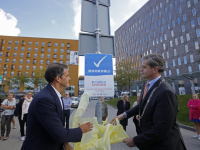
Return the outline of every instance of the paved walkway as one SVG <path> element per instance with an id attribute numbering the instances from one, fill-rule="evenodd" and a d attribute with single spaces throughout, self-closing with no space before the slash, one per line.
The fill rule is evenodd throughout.
<path id="1" fill-rule="evenodd" d="M 10 135 L 9 139 L 6 141 L 0 141 L 0 150 L 20 150 L 21 146 L 23 142 L 21 141 L 20 140 L 20 132 L 19 127 L 18 120 L 19 119 L 15 118 L 16 122 L 16 129 L 12 129 Z M 192 136 L 196 133 L 188 130 L 182 129 L 181 130 L 187 149 L 190 150 L 195 150 L 199 149 L 200 145 L 200 141 L 196 139 L 192 138 Z M 92 100 L 89 105 L 84 114 L 83 113 L 83 117 L 93 117 L 95 113 L 94 110 L 95 110 L 96 100 Z M 113 144 L 111 145 L 111 149 L 114 150 L 137 150 L 137 148 L 130 148 L 126 146 L 122 141 L 121 143 Z M 130 136 L 128 137 L 132 137 L 136 134 L 134 125 L 131 119 L 129 119 L 129 124 L 127 127 L 127 134 Z M 108 121 L 109 121 L 115 116 L 117 111 L 115 108 L 108 106 Z M 72 118 L 76 111 L 76 108 L 71 115 L 70 120 L 71 123 L 71 118 Z M 73 144 L 71 143 L 70 143 L 71 145 Z"/>

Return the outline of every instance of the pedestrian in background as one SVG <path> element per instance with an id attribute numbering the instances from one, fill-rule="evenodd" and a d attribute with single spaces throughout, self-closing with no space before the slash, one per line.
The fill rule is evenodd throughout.
<path id="1" fill-rule="evenodd" d="M 3 109 L 5 109 L 2 114 L 1 125 L 1 132 L 0 141 L 3 138 L 4 141 L 8 139 L 9 137 L 9 136 L 11 129 L 11 121 L 14 115 L 14 111 L 16 107 L 16 102 L 14 98 L 13 100 L 13 97 L 14 93 L 10 92 L 8 95 L 8 99 L 5 99 L 1 104 Z M 6 131 L 6 135 L 4 138 L 5 128 L 5 122 L 6 124 L 7 129 Z"/>
<path id="2" fill-rule="evenodd" d="M 200 106 L 200 101 L 197 94 L 196 93 L 192 95 L 193 99 L 190 99 L 187 105 L 188 108 L 190 108 L 190 120 L 194 122 L 195 126 L 195 127 L 197 134 L 194 136 L 192 137 L 199 139 L 200 141 L 200 111 L 198 111 L 198 107 Z"/>
<path id="3" fill-rule="evenodd" d="M 69 125 L 70 111 L 71 106 L 72 102 L 71 98 L 69 96 L 69 92 L 66 92 L 65 94 L 65 98 L 63 98 L 64 110 L 63 109 L 64 115 L 64 121 L 66 125 L 66 129 L 69 129 Z"/>
<path id="4" fill-rule="evenodd" d="M 133 121 L 135 125 L 136 129 L 136 133 L 139 134 L 139 123 L 137 117 L 135 117 L 138 115 L 136 115 L 134 116 L 133 117 Z M 139 92 L 137 95 L 137 100 L 134 102 L 133 107 L 137 106 L 139 104 L 140 94 Z"/>
<path id="5" fill-rule="evenodd" d="M 130 102 L 128 101 L 129 97 L 127 94 L 124 94 L 121 101 L 120 99 L 117 104 L 117 110 L 118 108 L 117 115 L 119 115 L 130 109 Z M 128 118 L 124 118 L 126 119 L 120 120 L 120 124 L 122 125 L 124 130 L 126 131 L 126 127 L 128 124 Z"/>
<path id="6" fill-rule="evenodd" d="M 20 100 L 16 109 L 17 109 L 18 118 L 20 126 L 21 138 L 22 141 L 26 140 L 25 139 L 24 125 L 26 124 L 26 129 L 27 127 L 27 122 L 28 112 L 29 106 L 32 100 L 32 94 L 31 92 L 27 92 L 26 97 L 23 95 L 22 96 L 20 99 Z"/>

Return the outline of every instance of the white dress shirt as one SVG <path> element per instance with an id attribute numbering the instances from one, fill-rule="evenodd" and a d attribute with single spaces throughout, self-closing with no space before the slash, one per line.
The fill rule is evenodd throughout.
<path id="1" fill-rule="evenodd" d="M 63 104 L 61 99 L 62 95 L 51 85 L 55 91 L 60 101 L 62 109 L 63 109 Z"/>

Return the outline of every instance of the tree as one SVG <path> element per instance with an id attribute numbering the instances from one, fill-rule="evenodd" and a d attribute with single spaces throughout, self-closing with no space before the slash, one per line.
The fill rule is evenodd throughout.
<path id="1" fill-rule="evenodd" d="M 124 88 L 128 87 L 129 89 L 129 93 L 131 96 L 131 86 L 133 85 L 134 81 L 138 79 L 140 77 L 140 73 L 139 70 L 134 68 L 133 65 L 134 63 L 128 60 L 127 61 L 123 60 L 125 61 L 118 62 L 116 65 L 116 72 L 115 81 L 117 81 L 117 84 L 122 87 L 123 91 L 124 89 Z"/>

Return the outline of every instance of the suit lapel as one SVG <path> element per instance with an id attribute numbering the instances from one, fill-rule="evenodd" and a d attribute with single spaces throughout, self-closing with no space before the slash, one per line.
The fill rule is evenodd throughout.
<path id="1" fill-rule="evenodd" d="M 59 107 L 61 109 L 59 109 L 61 116 L 62 119 L 63 117 L 63 113 L 62 109 L 63 111 L 62 106 L 60 102 L 60 98 L 59 100 L 58 96 L 53 88 L 49 83 L 47 86 L 47 87 L 50 92 L 51 93 L 53 97 L 56 102 L 56 103 Z"/>
<path id="2" fill-rule="evenodd" d="M 157 88 L 159 84 L 162 80 L 162 78 L 161 78 L 157 80 L 154 84 L 147 92 L 143 100 L 141 100 L 141 106 L 140 104 L 141 107 L 139 108 L 142 108 L 144 104 L 145 104 L 149 97 L 151 93 L 156 86 Z M 144 87 L 143 89 L 143 93 L 144 93 Z M 142 98 L 143 96 L 143 95 L 142 93 L 142 97 L 139 98 Z M 146 84 L 146 83 L 145 82 L 145 84 Z"/>

